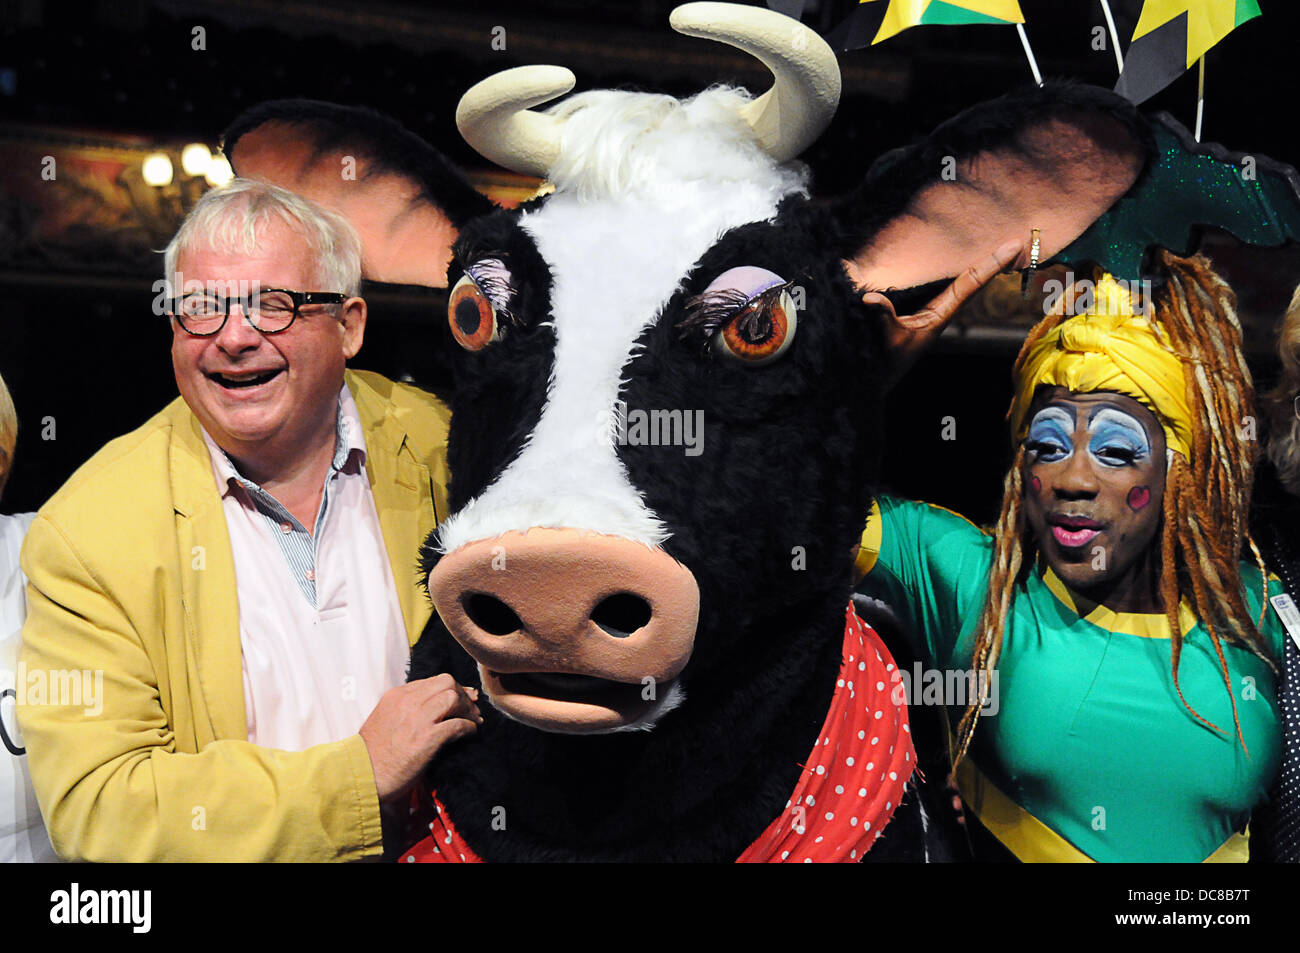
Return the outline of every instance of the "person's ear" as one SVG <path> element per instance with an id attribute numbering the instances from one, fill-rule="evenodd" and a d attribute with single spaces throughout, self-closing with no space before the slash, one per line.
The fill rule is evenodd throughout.
<path id="1" fill-rule="evenodd" d="M 359 351 L 363 342 L 367 316 L 366 302 L 361 297 L 350 297 L 340 307 L 340 321 L 342 329 L 342 345 L 345 358 L 351 360 Z"/>

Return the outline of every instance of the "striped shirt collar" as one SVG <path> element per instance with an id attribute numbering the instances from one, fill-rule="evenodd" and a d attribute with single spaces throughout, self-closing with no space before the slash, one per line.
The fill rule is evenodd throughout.
<path id="1" fill-rule="evenodd" d="M 345 382 L 339 393 L 336 423 L 336 442 L 334 455 L 331 464 L 331 472 L 359 473 L 363 471 L 367 453 L 361 421 L 354 400 Z M 227 453 L 218 445 L 205 428 L 200 428 L 219 477 L 223 498 L 231 493 L 236 485 L 241 486 L 250 492 L 261 489 L 257 484 L 243 476 Z M 355 468 L 348 465 L 355 457 Z"/>

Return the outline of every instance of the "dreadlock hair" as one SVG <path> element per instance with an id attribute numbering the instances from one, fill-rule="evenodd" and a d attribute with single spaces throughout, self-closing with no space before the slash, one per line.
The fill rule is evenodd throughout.
<path id="1" fill-rule="evenodd" d="M 1248 543 L 1267 587 L 1267 570 L 1247 527 L 1255 454 L 1253 426 L 1254 396 L 1252 380 L 1244 359 L 1234 294 L 1204 257 L 1181 258 L 1161 249 L 1156 260 L 1165 286 L 1155 295 L 1154 323 L 1183 364 L 1187 401 L 1192 413 L 1192 460 L 1171 452 L 1165 487 L 1161 540 L 1160 593 L 1171 632 L 1171 667 L 1174 686 L 1182 703 L 1198 721 L 1216 731 L 1222 730 L 1198 714 L 1183 696 L 1177 680 L 1183 640 L 1179 619 L 1179 604 L 1185 598 L 1210 635 L 1231 704 L 1237 737 L 1247 755 L 1222 641 L 1243 645 L 1277 671 L 1260 631 L 1268 601 L 1262 599 L 1258 620 L 1253 620 L 1241 594 L 1239 562 L 1243 542 Z M 1006 477 L 1001 510 L 996 526 L 988 595 L 977 626 L 973 665 L 982 690 L 960 719 L 954 767 L 961 762 L 971 743 L 1000 650 L 1016 586 L 1037 557 L 1036 541 L 1027 533 L 1023 509 L 1025 448 L 1022 444 Z M 1052 313 L 1031 330 L 1015 362 L 1013 373 L 1018 380 L 1033 345 L 1069 316 Z"/>

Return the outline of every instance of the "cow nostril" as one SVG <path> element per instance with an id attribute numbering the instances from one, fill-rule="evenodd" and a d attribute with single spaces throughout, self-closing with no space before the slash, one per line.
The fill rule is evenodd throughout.
<path id="1" fill-rule="evenodd" d="M 506 635 L 518 630 L 523 626 L 517 614 L 507 604 L 492 596 L 481 593 L 474 593 L 461 600 L 466 613 L 473 623 L 492 635 Z"/>
<path id="2" fill-rule="evenodd" d="M 609 635 L 618 638 L 626 638 L 650 621 L 652 614 L 649 604 L 643 599 L 629 593 L 618 593 L 603 600 L 596 606 L 591 615 L 592 621 Z"/>

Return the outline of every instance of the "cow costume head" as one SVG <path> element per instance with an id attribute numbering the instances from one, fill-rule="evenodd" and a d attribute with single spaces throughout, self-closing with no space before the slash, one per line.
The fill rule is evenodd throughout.
<path id="1" fill-rule="evenodd" d="M 473 849 L 486 857 L 733 859 L 784 808 L 837 689 L 854 548 L 868 511 L 881 431 L 875 418 L 885 382 L 899 369 L 895 344 L 999 270 L 1049 258 L 1076 238 L 1138 179 L 1150 152 L 1143 124 L 1121 99 L 1081 87 L 1048 88 L 973 109 L 920 143 L 878 159 L 852 194 L 825 206 L 810 203 L 805 168 L 792 161 L 828 123 L 840 94 L 836 57 L 816 34 L 767 9 L 693 2 L 672 14 L 674 29 L 730 44 L 756 55 L 775 73 L 774 87 L 757 99 L 736 88 L 712 88 L 688 100 L 611 90 L 577 94 L 544 112 L 533 109 L 571 90 L 573 74 L 556 67 L 521 67 L 484 80 L 465 94 L 456 117 L 466 140 L 495 163 L 547 178 L 555 190 L 515 211 L 487 209 L 435 152 L 395 125 L 363 111 L 303 102 L 267 103 L 236 121 L 225 143 L 239 174 L 263 176 L 344 212 L 362 232 L 367 278 L 449 288 L 439 345 L 453 366 L 450 515 L 427 542 L 423 560 L 437 614 L 414 653 L 412 677 L 445 670 L 483 689 L 491 707 L 481 734 L 437 760 L 431 778 Z M 491 805 L 505 806 L 507 833 L 491 826 Z M 355 159 L 356 177 L 339 176 L 343 158 Z"/>

